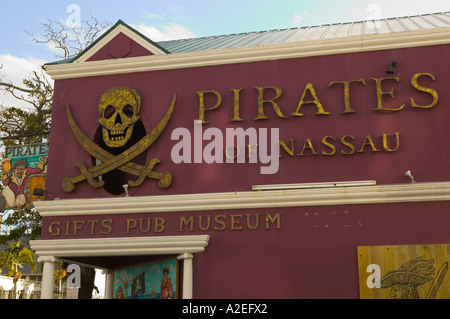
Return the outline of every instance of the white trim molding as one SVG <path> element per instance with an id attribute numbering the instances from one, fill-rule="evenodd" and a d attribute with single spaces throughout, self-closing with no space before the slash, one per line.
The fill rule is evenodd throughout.
<path id="1" fill-rule="evenodd" d="M 177 255 L 177 259 L 182 259 L 184 263 L 183 280 L 183 299 L 192 299 L 193 293 L 193 266 L 192 259 L 195 253 L 203 252 L 208 244 L 209 240 L 209 235 L 188 235 L 186 236 L 168 236 L 146 237 L 85 239 L 34 240 L 30 241 L 31 249 L 33 249 L 39 257 L 37 260 L 44 263 L 43 280 L 41 299 L 53 299 L 54 269 L 54 262 L 59 259 L 78 257 L 120 256 L 141 255 Z M 107 297 L 112 298 L 112 286 L 111 275 L 109 275 L 108 282 L 108 290 Z"/>
<path id="2" fill-rule="evenodd" d="M 153 46 L 150 42 L 139 36 L 128 28 L 123 25 L 119 25 L 109 33 L 99 40 L 93 47 L 88 50 L 77 59 L 76 59 L 75 63 L 87 62 L 87 60 L 93 56 L 118 35 L 121 33 L 125 35 L 129 38 L 137 43 L 155 55 L 165 55 L 166 53 L 154 45 Z"/>
<path id="3" fill-rule="evenodd" d="M 41 216 L 102 215 L 146 213 L 162 213 L 196 211 L 208 211 L 230 209 L 272 208 L 289 207 L 367 204 L 413 202 L 450 201 L 450 182 L 416 182 L 413 183 L 377 185 L 318 188 L 309 188 L 257 191 L 172 195 L 150 196 L 125 196 L 110 198 L 76 199 L 70 199 L 46 201 L 37 201 L 33 203 Z"/>
<path id="4" fill-rule="evenodd" d="M 303 41 L 288 43 L 263 45 L 257 46 L 167 54 L 157 54 L 152 56 L 125 58 L 97 61 L 85 61 L 91 52 L 86 52 L 84 56 L 72 63 L 52 64 L 44 65 L 46 72 L 55 80 L 62 79 L 142 72 L 231 64 L 305 57 L 347 53 L 406 48 L 446 44 L 450 44 L 450 28 L 445 27 L 435 29 L 357 36 L 338 38 Z M 110 37 L 105 37 L 102 42 L 98 42 L 99 47 L 104 45 Z M 133 39 L 137 39 L 134 34 Z"/>
<path id="5" fill-rule="evenodd" d="M 76 257 L 83 256 L 116 256 L 139 255 L 146 255 L 191 254 L 203 252 L 208 244 L 209 240 L 209 235 L 187 235 L 185 236 L 170 236 L 136 237 L 105 238 L 91 239 L 67 239 L 45 240 L 31 240 L 30 243 L 32 249 L 34 250 L 41 260 L 47 261 L 49 257 L 52 258 Z"/>

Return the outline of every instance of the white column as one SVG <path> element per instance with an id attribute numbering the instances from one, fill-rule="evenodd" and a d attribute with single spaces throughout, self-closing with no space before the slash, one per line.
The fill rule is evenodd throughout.
<path id="1" fill-rule="evenodd" d="M 106 275 L 105 278 L 105 286 L 104 299 L 112 299 L 114 298 L 113 293 L 113 275 L 114 271 L 112 270 L 105 270 L 102 272 Z"/>
<path id="2" fill-rule="evenodd" d="M 43 257 L 39 257 L 37 261 L 43 263 L 43 270 L 41 288 L 41 299 L 53 299 L 54 279 L 55 264 L 54 264 L 56 261 L 55 257 L 51 256 L 47 256 Z"/>
<path id="3" fill-rule="evenodd" d="M 177 259 L 182 259 L 183 261 L 183 292 L 182 290 L 183 299 L 192 299 L 193 297 L 193 254 L 185 253 L 178 255 Z"/>

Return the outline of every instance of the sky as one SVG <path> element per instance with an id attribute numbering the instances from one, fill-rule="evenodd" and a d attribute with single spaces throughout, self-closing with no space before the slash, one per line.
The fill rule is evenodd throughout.
<path id="1" fill-rule="evenodd" d="M 395 17 L 450 11 L 450 0 L 327 0 L 220 0 L 129 0 L 121 2 L 114 0 L 39 0 L 0 0 L 0 64 L 4 66 L 0 71 L 2 81 L 11 81 L 15 84 L 21 84 L 23 78 L 29 77 L 30 72 L 38 68 L 44 63 L 59 60 L 54 49 L 50 45 L 33 43 L 31 34 L 38 35 L 45 31 L 42 24 L 51 20 L 66 24 L 89 20 L 91 16 L 101 21 L 108 21 L 113 24 L 120 19 L 156 42 L 166 40 L 229 34 L 307 26 Z M 0 104 L 9 104 L 17 102 L 0 90 Z"/>

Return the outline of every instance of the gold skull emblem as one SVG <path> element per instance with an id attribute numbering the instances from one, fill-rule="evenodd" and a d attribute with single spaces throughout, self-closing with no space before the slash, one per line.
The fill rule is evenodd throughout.
<path id="1" fill-rule="evenodd" d="M 141 104 L 141 98 L 139 94 L 135 89 L 125 86 L 108 89 L 103 94 L 100 99 L 98 107 L 99 117 L 98 121 L 102 128 L 102 132 L 103 140 L 108 147 L 121 147 L 125 145 L 132 135 L 133 129 L 135 124 L 139 119 Z"/>

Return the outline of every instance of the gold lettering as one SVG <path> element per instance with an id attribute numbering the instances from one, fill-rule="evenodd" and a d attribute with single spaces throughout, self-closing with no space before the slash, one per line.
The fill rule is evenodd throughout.
<path id="1" fill-rule="evenodd" d="M 305 142 L 301 152 L 299 155 L 299 156 L 303 156 L 304 154 L 305 149 L 310 149 L 312 153 L 312 155 L 316 155 L 318 154 L 315 150 L 313 146 L 310 138 L 308 138 Z"/>
<path id="2" fill-rule="evenodd" d="M 282 94 L 282 90 L 278 87 L 269 86 L 267 87 L 254 87 L 257 89 L 258 93 L 258 116 L 254 119 L 256 120 L 265 119 L 269 118 L 264 114 L 264 103 L 271 103 L 277 115 L 281 118 L 287 118 L 287 116 L 284 116 L 275 100 L 279 98 Z M 270 89 L 274 90 L 276 95 L 271 99 L 264 99 L 264 92 L 266 89 Z"/>
<path id="3" fill-rule="evenodd" d="M 234 117 L 229 121 L 235 121 L 233 122 L 239 121 L 243 121 L 242 117 L 241 119 L 240 116 L 240 91 L 243 89 L 241 88 L 239 89 L 232 89 L 234 97 L 234 104 L 233 113 Z"/>
<path id="4" fill-rule="evenodd" d="M 99 221 L 97 220 L 88 220 L 88 224 L 92 225 L 91 226 L 90 233 L 90 235 L 93 235 L 95 232 L 95 225 L 98 224 Z"/>
<path id="5" fill-rule="evenodd" d="M 288 147 L 284 142 L 280 140 L 279 143 L 279 144 L 289 155 L 293 157 L 295 153 L 294 150 L 294 143 L 295 139 L 293 138 L 290 139 L 291 144 L 291 148 L 288 148 Z M 281 157 L 281 152 L 279 152 L 279 157 Z"/>
<path id="6" fill-rule="evenodd" d="M 196 93 L 198 94 L 199 98 L 199 120 L 201 120 L 203 124 L 204 123 L 209 123 L 205 121 L 205 111 L 215 110 L 216 109 L 221 105 L 222 99 L 220 93 L 214 90 L 207 90 L 205 91 L 197 91 Z M 204 97 L 206 93 L 211 93 L 215 95 L 217 99 L 217 101 L 215 105 L 211 107 L 206 109 L 205 106 L 205 97 Z"/>
<path id="7" fill-rule="evenodd" d="M 179 232 L 184 231 L 184 227 L 182 226 L 188 226 L 186 225 L 190 224 L 190 228 L 189 231 L 192 232 L 193 232 L 194 228 L 194 217 L 192 216 L 187 219 L 187 221 L 185 217 L 181 216 L 180 219 L 180 225 Z"/>
<path id="8" fill-rule="evenodd" d="M 383 142 L 383 147 L 386 151 L 391 152 L 397 151 L 399 148 L 399 142 L 400 144 L 399 138 L 399 134 L 401 134 L 397 132 L 395 133 L 396 139 L 396 148 L 394 149 L 389 148 L 388 143 L 388 134 L 382 134 Z"/>
<path id="9" fill-rule="evenodd" d="M 317 112 L 314 114 L 319 115 L 327 115 L 331 113 L 325 111 L 323 107 L 323 106 L 318 98 L 315 90 L 312 84 L 313 83 L 308 83 L 305 87 L 305 88 L 302 94 L 297 110 L 293 113 L 292 112 L 292 116 L 297 116 L 301 117 L 305 115 L 301 113 L 300 114 L 300 109 L 303 104 L 315 104 L 317 108 Z M 312 96 L 313 100 L 304 100 L 307 92 L 310 92 L 311 96 Z"/>
<path id="10" fill-rule="evenodd" d="M 434 90 L 430 88 L 422 87 L 422 86 L 418 84 L 418 78 L 425 75 L 429 77 L 434 81 L 435 79 L 434 75 L 431 73 L 417 73 L 416 75 L 415 73 L 411 80 L 411 85 L 416 89 L 420 91 L 425 92 L 429 94 L 433 97 L 433 101 L 430 105 L 421 106 L 416 103 L 412 97 L 411 100 L 411 106 L 413 107 L 422 108 L 426 109 L 434 107 L 437 104 L 438 100 L 438 93 Z"/>
<path id="11" fill-rule="evenodd" d="M 65 235 L 68 236 L 70 235 L 70 221 L 66 221 L 66 230 Z"/>
<path id="12" fill-rule="evenodd" d="M 226 215 L 216 215 L 214 219 L 215 223 L 219 225 L 220 225 L 220 227 L 216 226 L 215 225 L 214 230 L 221 231 L 225 230 L 226 228 L 226 224 L 224 220 L 226 219 Z"/>
<path id="13" fill-rule="evenodd" d="M 225 153 L 226 157 L 231 159 L 232 158 L 237 158 L 239 156 L 240 152 L 239 148 L 237 146 L 233 145 L 228 145 L 225 149 Z M 230 156 L 229 149 L 230 147 L 235 149 L 237 151 L 235 152 L 234 151 L 233 149 L 233 153 L 234 155 L 232 156 Z M 235 153 L 236 153 L 235 155 L 234 153 Z"/>
<path id="14" fill-rule="evenodd" d="M 135 219 L 127 219 L 126 221 L 127 225 L 126 229 L 127 229 L 126 233 L 129 234 L 131 231 L 130 230 L 135 228 L 137 225 L 137 223 Z"/>
<path id="15" fill-rule="evenodd" d="M 242 219 L 242 214 L 238 214 L 236 215 L 230 215 L 230 220 L 231 218 L 230 225 L 230 230 L 242 230 L 242 226 L 240 224 L 240 219 L 241 217 Z M 239 219 L 235 219 L 238 218 L 239 218 Z"/>
<path id="16" fill-rule="evenodd" d="M 281 229 L 281 222 L 280 218 L 281 214 L 279 213 L 272 217 L 271 214 L 266 214 L 265 217 L 265 228 L 266 230 L 270 229 L 270 223 L 274 224 L 276 221 L 276 229 Z"/>
<path id="17" fill-rule="evenodd" d="M 360 150 L 358 152 L 362 153 L 363 151 L 364 153 L 364 147 L 366 146 L 370 146 L 372 150 L 372 152 L 377 152 L 379 151 L 375 146 L 371 136 L 369 135 L 368 134 L 365 138 Z"/>
<path id="18" fill-rule="evenodd" d="M 248 158 L 253 158 L 255 155 L 257 158 L 257 150 L 258 144 L 249 144 L 247 145 L 248 149 Z"/>
<path id="19" fill-rule="evenodd" d="M 337 138 L 330 136 L 325 136 L 322 140 L 322 142 L 323 144 L 331 149 L 331 152 L 329 153 L 322 151 L 322 155 L 331 156 L 336 154 L 336 149 L 334 145 L 327 141 L 329 140 L 326 139 L 331 138 L 334 142 L 336 139 Z"/>
<path id="20" fill-rule="evenodd" d="M 143 225 L 143 218 L 139 218 L 139 226 L 140 232 L 144 233 L 148 233 L 150 231 L 151 225 L 151 217 L 147 217 L 149 218 L 146 218 L 147 222 L 147 226 L 144 230 Z"/>
<path id="21" fill-rule="evenodd" d="M 112 224 L 112 219 L 105 219 L 101 221 L 101 226 L 106 230 L 102 230 L 101 229 L 100 234 L 105 235 L 110 234 L 112 231 L 112 226 L 108 224 Z"/>
<path id="22" fill-rule="evenodd" d="M 406 104 L 404 104 L 397 108 L 392 109 L 388 108 L 385 108 L 383 105 L 382 99 L 384 95 L 388 95 L 392 98 L 394 98 L 394 87 L 393 89 L 392 87 L 390 91 L 383 91 L 382 88 L 382 81 L 387 80 L 395 80 L 398 84 L 399 80 L 399 77 L 389 77 L 385 78 L 370 78 L 376 82 L 377 104 L 377 108 L 373 109 L 376 111 L 399 111 L 403 109 L 405 105 Z"/>
<path id="23" fill-rule="evenodd" d="M 198 218 L 198 222 L 200 230 L 205 231 L 210 229 L 211 215 L 207 215 L 206 218 L 206 226 L 203 226 L 203 225 L 202 221 L 204 216 L 199 216 Z"/>
<path id="24" fill-rule="evenodd" d="M 81 225 L 85 224 L 84 223 L 84 221 L 74 221 L 73 223 L 74 225 L 73 230 L 73 234 L 74 236 L 78 236 L 78 231 L 81 230 Z"/>
<path id="25" fill-rule="evenodd" d="M 343 84 L 344 86 L 344 111 L 340 113 L 352 113 L 357 112 L 351 108 L 350 99 L 350 83 L 358 82 L 363 83 L 365 86 L 366 84 L 363 78 L 358 79 L 360 80 L 350 81 L 331 81 L 328 86 L 329 87 L 335 84 Z"/>
<path id="26" fill-rule="evenodd" d="M 349 136 L 353 141 L 355 138 L 354 136 L 346 135 L 341 138 L 341 143 L 346 146 L 350 148 L 350 151 L 347 152 L 343 150 L 341 152 L 342 155 L 351 155 L 355 153 L 355 149 L 354 145 L 346 140 Z"/>
<path id="27" fill-rule="evenodd" d="M 259 214 L 257 213 L 253 215 L 255 216 L 255 221 L 254 225 L 251 225 L 250 222 L 250 216 L 253 214 L 246 214 L 247 220 L 247 227 L 251 230 L 256 230 L 258 228 L 259 224 Z"/>
<path id="28" fill-rule="evenodd" d="M 165 229 L 165 220 L 166 219 L 157 217 L 158 218 L 154 218 L 154 228 L 155 226 L 154 232 L 156 233 L 163 232 Z"/>
<path id="29" fill-rule="evenodd" d="M 54 221 L 56 222 L 52 222 L 49 226 L 48 230 L 52 237 L 53 236 L 60 236 L 61 232 L 60 227 L 58 227 L 62 224 L 58 221 Z M 55 232 L 53 229 L 53 228 L 55 225 L 58 226 Z"/>

